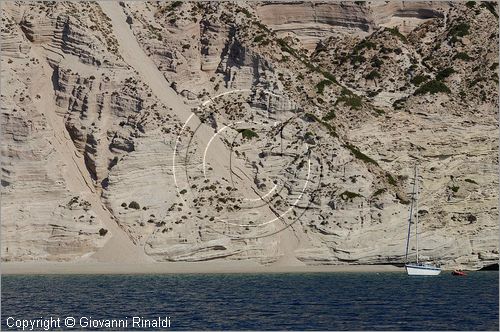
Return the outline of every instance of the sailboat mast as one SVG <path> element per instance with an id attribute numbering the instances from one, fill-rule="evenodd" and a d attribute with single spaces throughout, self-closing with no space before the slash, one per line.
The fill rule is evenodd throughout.
<path id="1" fill-rule="evenodd" d="M 411 199 L 411 203 L 410 208 L 408 226 L 408 233 L 407 237 L 406 248 L 405 258 L 406 264 L 408 261 L 408 256 L 409 244 L 411 232 L 411 223 L 413 214 L 413 210 L 415 190 L 416 181 L 414 181 L 413 186 L 412 194 Z M 414 175 L 416 180 L 416 164 L 415 166 Z"/>
<path id="2" fill-rule="evenodd" d="M 418 236 L 418 196 L 419 192 L 418 179 L 418 172 L 416 166 L 415 167 L 415 172 L 416 192 L 416 214 L 415 218 L 416 238 L 416 261 L 418 265 L 419 259 L 419 255 Z"/>

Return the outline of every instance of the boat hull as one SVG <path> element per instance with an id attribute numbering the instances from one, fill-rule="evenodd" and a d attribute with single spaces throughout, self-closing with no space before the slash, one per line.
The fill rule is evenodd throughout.
<path id="1" fill-rule="evenodd" d="M 441 271 L 441 269 L 433 266 L 427 265 L 418 265 L 407 264 L 405 267 L 408 275 L 417 276 L 432 276 L 439 275 Z"/>

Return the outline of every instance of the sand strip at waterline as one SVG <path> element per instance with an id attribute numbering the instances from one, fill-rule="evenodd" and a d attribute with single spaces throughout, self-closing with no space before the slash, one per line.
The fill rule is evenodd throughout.
<path id="1" fill-rule="evenodd" d="M 404 268 L 391 265 L 299 265 L 295 266 L 279 265 L 260 265 L 255 263 L 241 262 L 225 262 L 211 261 L 209 262 L 192 262 L 138 263 L 137 264 L 129 263 L 75 262 L 5 262 L 1 263 L 1 274 L 8 275 L 20 274 L 24 275 L 47 274 L 180 274 L 184 273 L 189 274 L 193 273 L 200 274 L 208 273 L 212 274 L 217 273 L 299 273 L 326 272 L 403 272 Z"/>

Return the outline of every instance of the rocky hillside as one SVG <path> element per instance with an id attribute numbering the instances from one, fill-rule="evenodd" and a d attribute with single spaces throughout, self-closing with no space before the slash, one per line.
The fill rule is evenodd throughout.
<path id="1" fill-rule="evenodd" d="M 174 2 L 2 2 L 1 48 L 2 88 L 2 205 L 2 260 L 7 261 L 43 260 L 58 261 L 172 261 L 245 260 L 266 264 L 382 264 L 403 262 L 414 164 L 420 170 L 419 243 L 421 258 L 449 267 L 480 268 L 498 262 L 498 8 L 495 2 Z"/>

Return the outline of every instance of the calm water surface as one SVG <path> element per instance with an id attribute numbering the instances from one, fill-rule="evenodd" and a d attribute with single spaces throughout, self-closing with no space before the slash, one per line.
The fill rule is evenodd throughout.
<path id="1" fill-rule="evenodd" d="M 472 272 L 466 277 L 455 277 L 444 271 L 440 277 L 409 277 L 402 273 L 334 273 L 237 275 L 233 274 L 191 275 L 141 275 L 51 276 L 2 276 L 2 329 L 7 331 L 6 320 L 9 316 L 19 319 L 72 316 L 78 319 L 83 316 L 99 319 L 122 319 L 126 317 L 138 316 L 153 319 L 159 316 L 170 316 L 171 329 L 212 330 L 228 329 L 235 330 L 418 330 L 498 330 L 499 308 L 498 303 L 499 289 L 498 272 Z"/>

